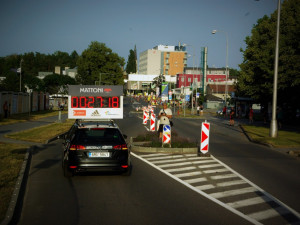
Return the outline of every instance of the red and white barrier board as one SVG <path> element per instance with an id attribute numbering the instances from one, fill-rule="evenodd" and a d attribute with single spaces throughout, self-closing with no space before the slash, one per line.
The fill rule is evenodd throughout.
<path id="1" fill-rule="evenodd" d="M 164 125 L 163 128 L 163 144 L 170 144 L 171 142 L 171 126 L 169 125 Z"/>
<path id="2" fill-rule="evenodd" d="M 201 142 L 200 149 L 201 153 L 206 154 L 208 152 L 209 146 L 209 137 L 210 123 L 204 122 L 202 124 L 201 138 Z"/>
<path id="3" fill-rule="evenodd" d="M 143 124 L 147 124 L 148 117 L 148 113 L 145 109 L 143 112 Z"/>
<path id="4" fill-rule="evenodd" d="M 154 113 L 151 113 L 150 127 L 150 131 L 155 131 L 155 118 L 156 120 L 155 116 L 156 117 Z"/>

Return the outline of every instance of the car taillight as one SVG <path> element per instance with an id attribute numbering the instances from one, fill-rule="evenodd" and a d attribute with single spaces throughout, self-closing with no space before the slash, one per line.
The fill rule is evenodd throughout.
<path id="1" fill-rule="evenodd" d="M 120 144 L 122 145 L 117 145 L 113 146 L 113 149 L 118 150 L 128 150 L 127 145 L 125 144 Z"/>
<path id="2" fill-rule="evenodd" d="M 70 150 L 85 150 L 85 146 L 81 145 L 71 145 L 70 148 Z"/>
<path id="3" fill-rule="evenodd" d="M 128 165 L 121 165 L 121 167 L 125 169 L 128 168 Z"/>

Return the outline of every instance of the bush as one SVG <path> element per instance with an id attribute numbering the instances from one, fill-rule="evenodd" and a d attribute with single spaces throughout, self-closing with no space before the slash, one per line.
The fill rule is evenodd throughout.
<path id="1" fill-rule="evenodd" d="M 144 133 L 139 135 L 135 138 L 134 139 L 135 142 L 149 142 L 144 144 L 143 145 L 143 146 L 148 147 L 162 147 L 162 143 L 160 142 L 159 137 L 157 132 L 146 132 Z M 171 147 L 174 148 L 186 148 L 197 147 L 197 142 L 196 140 L 192 141 L 191 140 L 187 138 L 179 137 L 177 133 L 176 132 L 172 132 L 171 141 Z M 168 144 L 164 144 L 163 147 L 167 147 L 168 149 L 169 145 Z"/>

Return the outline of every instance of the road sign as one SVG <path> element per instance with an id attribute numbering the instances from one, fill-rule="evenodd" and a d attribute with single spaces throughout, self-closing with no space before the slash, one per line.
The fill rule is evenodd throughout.
<path id="1" fill-rule="evenodd" d="M 208 152 L 209 146 L 209 135 L 210 123 L 204 122 L 202 122 L 201 140 L 201 142 L 200 149 L 201 153 L 206 154 Z"/>
<path id="2" fill-rule="evenodd" d="M 185 101 L 188 101 L 189 103 L 190 99 L 190 95 L 186 95 L 185 97 Z"/>
<path id="3" fill-rule="evenodd" d="M 171 142 L 171 126 L 169 125 L 164 125 L 163 128 L 163 144 L 170 144 Z"/>

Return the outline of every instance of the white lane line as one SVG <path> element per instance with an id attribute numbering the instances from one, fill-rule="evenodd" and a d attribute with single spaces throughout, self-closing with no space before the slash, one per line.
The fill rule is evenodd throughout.
<path id="1" fill-rule="evenodd" d="M 207 184 L 207 185 L 196 186 L 197 189 L 202 190 L 202 191 L 211 189 L 215 188 L 215 186 L 211 184 Z"/>
<path id="2" fill-rule="evenodd" d="M 185 162 L 183 163 L 179 163 L 169 164 L 163 165 L 159 165 L 160 168 L 166 168 L 170 167 L 179 166 L 191 165 L 191 163 L 189 162 Z M 150 161 L 149 163 L 151 163 Z"/>
<path id="3" fill-rule="evenodd" d="M 210 200 L 216 203 L 230 211 L 241 217 L 250 222 L 254 224 L 260 225 L 262 224 L 252 218 L 233 208 L 228 206 L 228 205 L 217 199 L 212 197 L 209 195 L 186 182 L 167 172 L 163 169 L 155 165 L 139 156 L 134 153 L 131 152 L 132 155 L 137 158 L 149 165 L 153 167 L 163 173 L 172 178 L 178 182 L 184 185 L 194 191 L 200 194 Z M 191 164 L 189 163 L 188 163 L 189 165 Z"/>
<path id="4" fill-rule="evenodd" d="M 235 181 L 232 181 L 217 183 L 216 186 L 221 187 L 234 186 L 232 185 L 246 184 L 247 182 L 243 180 L 233 180 Z"/>
<path id="5" fill-rule="evenodd" d="M 175 172 L 179 172 L 189 170 L 193 170 L 197 168 L 195 167 L 184 167 L 180 168 L 168 169 L 165 170 L 170 173 Z"/>
<path id="6" fill-rule="evenodd" d="M 155 161 L 149 160 L 151 163 L 158 164 L 162 164 L 160 163 L 164 164 L 167 163 L 180 162 L 185 161 L 186 163 L 186 159 L 182 158 L 178 159 L 174 159 L 162 160 Z"/>
<path id="7" fill-rule="evenodd" d="M 193 162 L 199 164 L 212 163 L 216 161 L 212 160 L 205 160 L 207 159 L 203 160 L 200 160 L 196 158 L 188 158 L 188 160 L 193 160 L 197 159 L 199 161 Z"/>
<path id="8" fill-rule="evenodd" d="M 196 172 L 192 172 L 177 174 L 175 174 L 173 175 L 179 178 L 187 177 L 199 175 L 203 174 L 199 171 L 194 171 Z"/>
<path id="9" fill-rule="evenodd" d="M 151 161 L 154 160 L 162 160 L 167 159 L 180 158 L 184 158 L 180 155 L 169 156 L 171 155 L 167 156 L 161 156 L 151 157 L 147 157 L 147 160 Z"/>
<path id="10" fill-rule="evenodd" d="M 215 198 L 229 197 L 230 196 L 238 195 L 252 192 L 257 191 L 257 189 L 253 187 L 246 187 L 248 188 L 244 188 L 235 190 L 231 190 L 222 192 L 212 193 L 210 195 Z"/>
<path id="11" fill-rule="evenodd" d="M 183 180 L 189 184 L 191 184 L 199 182 L 207 181 L 207 178 L 193 178 L 195 179 L 191 179 Z"/>
<path id="12" fill-rule="evenodd" d="M 211 176 L 211 179 L 216 180 L 220 179 L 224 179 L 238 177 L 236 174 L 227 174 L 225 175 L 221 175 Z"/>
<path id="13" fill-rule="evenodd" d="M 234 202 L 228 203 L 227 204 L 232 207 L 235 208 L 239 208 L 249 206 L 255 205 L 268 202 L 273 201 L 265 196 L 260 196 L 262 197 L 256 197 L 249 199 L 242 200 Z"/>
<path id="14" fill-rule="evenodd" d="M 263 211 L 258 212 L 250 214 L 247 215 L 259 221 L 262 220 L 272 218 L 278 216 L 285 215 L 283 214 L 288 214 L 289 212 L 288 210 L 282 207 L 279 207 L 275 209 L 270 209 Z"/>
<path id="15" fill-rule="evenodd" d="M 147 159 L 158 158 L 170 157 L 170 155 L 169 154 L 157 153 L 155 154 L 149 154 L 141 155 L 139 156 Z"/>
<path id="16" fill-rule="evenodd" d="M 210 164 L 208 165 L 203 165 L 197 167 L 199 168 L 203 168 L 201 169 L 206 168 L 210 168 L 219 167 L 223 165 L 217 164 Z"/>
<path id="17" fill-rule="evenodd" d="M 229 170 L 225 168 L 221 169 L 217 169 L 209 170 L 205 170 L 202 172 L 206 174 L 213 173 L 218 173 L 225 172 L 229 172 Z"/>

